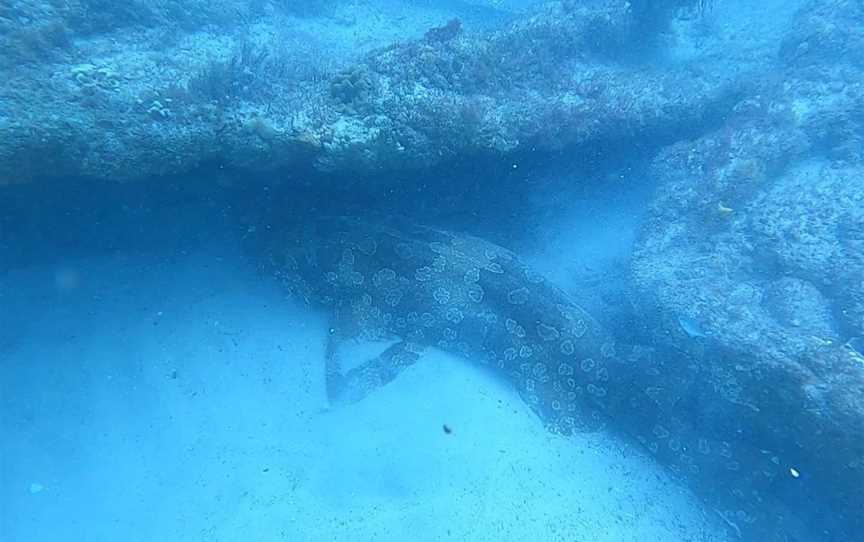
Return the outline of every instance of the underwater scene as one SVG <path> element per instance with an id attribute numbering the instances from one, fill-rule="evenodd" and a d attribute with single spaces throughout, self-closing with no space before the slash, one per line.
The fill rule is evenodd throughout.
<path id="1" fill-rule="evenodd" d="M 864 542 L 864 2 L 858 0 L 4 0 L 0 4 L 0 542 L 233 541 Z"/>

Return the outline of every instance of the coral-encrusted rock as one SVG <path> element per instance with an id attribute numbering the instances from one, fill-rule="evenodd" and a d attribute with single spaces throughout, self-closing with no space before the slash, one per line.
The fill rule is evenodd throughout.
<path id="1" fill-rule="evenodd" d="M 334 171 L 422 168 L 451 159 L 482 155 L 498 155 L 524 150 L 547 151 L 628 140 L 642 136 L 668 138 L 671 133 L 694 126 L 727 106 L 735 87 L 720 79 L 685 69 L 658 71 L 620 63 L 606 55 L 632 41 L 635 22 L 625 2 L 597 2 L 589 9 L 565 2 L 550 4 L 536 14 L 500 31 L 477 37 L 465 35 L 454 22 L 429 32 L 423 40 L 397 45 L 368 55 L 361 63 L 336 76 L 331 83 L 331 94 L 341 112 L 357 117 L 375 135 L 364 143 L 362 161 L 357 163 L 357 152 L 344 153 L 337 147 L 319 157 L 320 168 Z"/>
<path id="2" fill-rule="evenodd" d="M 0 80 L 0 97 L 6 107 L 0 114 L 0 185 L 59 175 L 122 179 L 186 172 L 208 162 L 240 171 L 312 168 L 331 173 L 373 174 L 393 170 L 414 170 L 472 156 L 501 156 L 520 151 L 550 151 L 619 142 L 643 136 L 656 144 L 723 112 L 736 88 L 725 79 L 683 66 L 662 70 L 615 57 L 643 38 L 645 30 L 624 0 L 606 0 L 589 3 L 555 2 L 498 32 L 469 35 L 456 20 L 429 32 L 421 39 L 374 51 L 334 75 L 324 73 L 308 59 L 317 57 L 307 37 L 292 34 L 276 19 L 258 21 L 253 41 L 237 42 L 226 33 L 190 22 L 191 29 L 152 23 L 165 15 L 149 10 L 134 14 L 137 24 L 112 35 L 84 33 L 73 24 L 75 13 L 58 15 L 55 22 L 63 32 L 31 32 L 2 42 L 28 58 L 13 59 Z M 36 39 L 35 54 L 22 46 Z M 67 35 L 79 38 L 73 50 Z"/>
<path id="3" fill-rule="evenodd" d="M 666 322 L 658 337 L 689 353 L 701 367 L 690 402 L 681 402 L 681 411 L 705 434 L 733 442 L 732 450 L 753 450 L 774 458 L 788 470 L 787 476 L 765 483 L 765 469 L 758 465 L 740 462 L 743 484 L 729 492 L 728 499 L 751 517 L 751 510 L 763 511 L 751 528 L 767 539 L 850 540 L 864 529 L 864 357 L 845 342 L 864 335 L 864 160 L 861 143 L 864 135 L 864 75 L 856 65 L 859 55 L 836 55 L 837 50 L 860 51 L 862 32 L 834 30 L 864 23 L 864 5 L 848 1 L 835 13 L 836 3 L 810 2 L 800 12 L 777 62 L 786 70 L 782 79 L 764 83 L 759 96 L 741 102 L 725 127 L 694 141 L 671 145 L 655 159 L 652 173 L 659 186 L 636 251 L 632 271 L 642 308 Z M 826 55 L 799 44 L 832 44 Z"/>

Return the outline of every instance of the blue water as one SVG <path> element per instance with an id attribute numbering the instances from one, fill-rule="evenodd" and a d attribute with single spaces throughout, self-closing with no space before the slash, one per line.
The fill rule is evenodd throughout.
<path id="1" fill-rule="evenodd" d="M 663 74 L 682 70 L 733 90 L 698 119 L 668 129 L 620 131 L 587 144 L 460 155 L 417 167 L 343 168 L 286 162 L 253 111 L 235 123 L 261 136 L 260 155 L 241 156 L 229 145 L 203 149 L 194 165 L 170 171 L 168 157 L 155 151 L 150 165 L 108 158 L 104 178 L 60 160 L 64 138 L 58 135 L 35 157 L 13 177 L 0 168 L 0 542 L 99 541 L 445 541 L 853 541 L 862 509 L 860 450 L 864 441 L 864 311 L 864 152 L 864 62 L 854 48 L 864 17 L 788 50 L 802 34 L 833 23 L 831 2 L 761 2 L 632 2 L 654 36 L 641 47 L 598 41 L 602 66 L 648 65 Z M 619 347 L 655 352 L 664 373 L 638 358 L 617 397 L 603 404 L 609 420 L 573 434 L 555 433 L 520 381 L 439 343 L 355 403 L 340 405 L 330 396 L 326 362 L 339 331 L 331 305 L 290 287 L 255 240 L 268 234 L 274 216 L 293 226 L 313 223 L 321 215 L 347 215 L 376 223 L 419 224 L 483 239 L 512 251 L 553 290 L 584 309 Z M 90 6 L 87 25 L 67 14 L 68 39 L 46 29 L 0 67 L 22 90 L 0 87 L 0 138 L 22 137 L 13 103 L 70 86 L 69 68 L 117 54 L 103 25 L 165 33 L 165 49 L 204 59 L 221 37 L 290 35 L 302 77 L 326 79 L 371 51 L 423 38 L 425 32 L 457 17 L 464 32 L 493 32 L 525 18 L 541 3 L 527 0 L 276 2 L 234 0 L 239 18 L 192 22 L 198 3 L 148 2 L 159 14 L 117 11 L 93 0 L 70 7 Z M 182 61 L 164 57 L 135 64 L 131 53 L 104 79 L 69 108 L 93 114 L 111 142 L 116 127 L 96 113 L 114 78 L 139 90 L 150 108 L 146 70 L 183 70 Z M 362 336 L 337 344 L 347 369 L 361 366 L 405 338 Z M 55 2 L 14 2 L 0 9 L 0 29 L 31 28 Z M 262 89 L 253 80 L 195 113 L 215 118 Z M 193 123 L 162 96 L 150 122 Z M 659 395 L 656 419 L 627 401 L 642 392 Z M 153 149 L 186 140 L 167 125 Z M 703 470 L 686 469 L 710 441 Z M 266 22 L 278 12 L 290 26 L 273 30 Z M 52 75 L 31 87 L 36 65 Z M 578 9 L 597 9 L 603 2 L 576 2 Z M 304 256 L 330 248 L 302 246 Z M 52 124 L 48 133 L 64 135 L 62 124 Z M 864 11 L 846 1 L 849 14 Z"/>
<path id="2" fill-rule="evenodd" d="M 78 244 L 56 232 L 41 232 L 37 251 L 34 231 L 9 248 L 23 263 L 4 272 L 2 283 L 3 315 L 3 529 L 7 540 L 108 540 L 118 537 L 134 540 L 290 539 L 295 540 L 401 540 L 409 531 L 419 540 L 563 539 L 574 534 L 598 540 L 718 540 L 723 534 L 690 493 L 635 446 L 605 433 L 590 433 L 567 439 L 550 434 L 513 391 L 493 376 L 447 354 L 433 352 L 394 383 L 350 408 L 329 410 L 321 367 L 328 315 L 287 297 L 273 282 L 263 280 L 238 249 L 235 232 L 218 224 L 223 207 L 194 201 L 181 204 L 161 202 L 134 214 L 106 218 Z M 627 213 L 594 195 L 581 203 L 626 230 Z M 99 199 L 85 194 L 80 200 L 95 215 L 112 212 Z M 557 257 L 577 270 L 584 255 L 572 250 Z M 85 216 L 54 219 L 68 233 Z M 374 344 L 354 346 L 358 358 L 383 348 Z M 127 198 L 141 198 L 141 187 L 130 187 Z M 607 250 L 612 260 L 627 242 Z M 181 231 L 186 238 L 170 242 Z"/>

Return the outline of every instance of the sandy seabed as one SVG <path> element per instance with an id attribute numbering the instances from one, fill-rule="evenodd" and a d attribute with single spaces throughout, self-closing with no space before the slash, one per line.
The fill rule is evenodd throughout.
<path id="1" fill-rule="evenodd" d="M 255 274 L 231 247 L 212 246 L 187 254 L 94 256 L 57 265 L 15 270 L 0 278 L 0 299 L 4 306 L 0 336 L 0 381 L 2 385 L 2 475 L 0 517 L 4 541 L 355 540 L 723 541 L 714 516 L 637 449 L 603 433 L 564 438 L 550 435 L 508 386 L 463 360 L 433 351 L 394 382 L 356 405 L 329 411 L 324 393 L 322 359 L 327 326 L 326 315 L 286 299 L 275 284 Z"/>

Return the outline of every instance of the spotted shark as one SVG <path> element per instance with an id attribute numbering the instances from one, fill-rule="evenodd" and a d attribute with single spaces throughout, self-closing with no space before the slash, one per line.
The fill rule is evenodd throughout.
<path id="1" fill-rule="evenodd" d="M 324 360 L 327 394 L 332 404 L 354 403 L 397 378 L 401 372 L 419 360 L 426 348 L 435 347 L 489 368 L 506 379 L 552 432 L 566 434 L 605 427 L 637 442 L 669 469 L 686 480 L 737 536 L 757 536 L 757 526 L 774 533 L 779 517 L 787 527 L 796 519 L 765 505 L 780 470 L 775 456 L 712 429 L 721 423 L 702 423 L 697 412 L 708 410 L 697 402 L 706 394 L 698 387 L 698 366 L 668 360 L 649 348 L 621 345 L 565 292 L 528 267 L 515 253 L 477 237 L 421 225 L 383 223 L 348 217 L 325 217 L 291 225 L 266 224 L 256 234 L 256 250 L 263 255 L 267 272 L 280 280 L 293 295 L 326 306 L 334 313 Z M 354 338 L 393 340 L 383 352 L 345 371 L 340 354 L 340 344 Z"/>
<path id="2" fill-rule="evenodd" d="M 563 433 L 603 425 L 602 414 L 595 406 L 607 395 L 611 361 L 616 357 L 616 344 L 610 335 L 571 298 L 521 261 L 513 252 L 479 238 L 419 225 L 390 226 L 341 217 L 313 220 L 300 231 L 287 230 L 271 237 L 268 249 L 271 265 L 293 292 L 332 309 L 334 315 L 325 358 L 327 392 L 331 403 L 342 404 L 357 401 L 396 378 L 406 368 L 416 362 L 427 348 L 434 347 L 486 366 L 505 377 L 551 430 Z M 339 354 L 341 342 L 354 338 L 396 340 L 383 353 L 345 372 Z"/>

